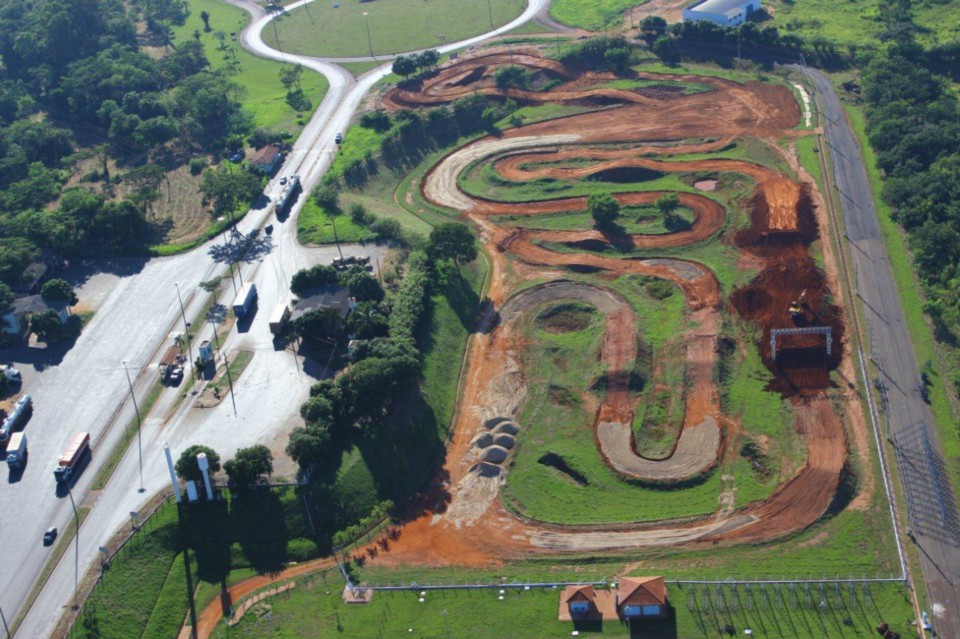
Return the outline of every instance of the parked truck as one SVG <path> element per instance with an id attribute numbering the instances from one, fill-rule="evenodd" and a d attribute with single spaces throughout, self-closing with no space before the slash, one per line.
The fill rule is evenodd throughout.
<path id="1" fill-rule="evenodd" d="M 239 318 L 243 317 L 247 314 L 257 298 L 257 292 L 255 284 L 251 283 L 245 283 L 239 292 L 233 304 L 233 310 L 236 317 Z"/>
<path id="2" fill-rule="evenodd" d="M 58 465 L 54 470 L 54 474 L 58 483 L 63 483 L 68 481 L 84 457 L 90 450 L 90 434 L 85 432 L 76 435 L 67 448 L 61 455 L 58 460 Z"/>
<path id="3" fill-rule="evenodd" d="M 15 429 L 23 424 L 32 410 L 32 400 L 30 395 L 23 395 L 0 427 L 0 443 L 8 441 L 14 433 Z"/>
<path id="4" fill-rule="evenodd" d="M 27 455 L 27 441 L 26 434 L 22 432 L 16 432 L 10 438 L 7 446 L 6 455 L 6 460 L 10 471 L 15 471 L 23 468 Z"/>
<path id="5" fill-rule="evenodd" d="M 172 345 L 166 352 L 161 359 L 159 363 L 163 383 L 176 384 L 183 378 L 183 363 L 184 359 L 179 345 Z"/>
<path id="6" fill-rule="evenodd" d="M 275 335 L 277 335 L 281 333 L 289 320 L 291 313 L 289 303 L 284 301 L 275 308 L 270 317 L 269 324 L 270 332 Z"/>

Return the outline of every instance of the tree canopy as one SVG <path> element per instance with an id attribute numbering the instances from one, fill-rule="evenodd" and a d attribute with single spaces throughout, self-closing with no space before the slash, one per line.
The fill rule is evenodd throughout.
<path id="1" fill-rule="evenodd" d="M 591 194 L 588 198 L 587 208 L 597 227 L 606 227 L 612 225 L 620 215 L 620 206 L 616 199 L 608 193 Z"/>
<path id="2" fill-rule="evenodd" d="M 206 454 L 209 466 L 209 471 L 212 475 L 221 469 L 220 458 L 219 454 L 211 448 L 203 445 L 192 445 L 182 452 L 175 465 L 175 471 L 180 478 L 186 481 L 191 481 L 202 482 L 203 478 L 196 458 L 198 454 L 202 453 Z"/>
<path id="3" fill-rule="evenodd" d="M 273 456 L 269 448 L 263 445 L 255 445 L 250 447 L 238 449 L 233 459 L 224 462 L 224 469 L 229 478 L 238 486 L 247 487 L 256 483 L 262 476 L 273 474 Z"/>
<path id="4" fill-rule="evenodd" d="M 444 223 L 434 227 L 429 236 L 428 252 L 435 259 L 451 259 L 457 264 L 463 264 L 468 263 L 476 259 L 478 252 L 475 237 L 469 228 L 463 224 L 453 223 Z"/>

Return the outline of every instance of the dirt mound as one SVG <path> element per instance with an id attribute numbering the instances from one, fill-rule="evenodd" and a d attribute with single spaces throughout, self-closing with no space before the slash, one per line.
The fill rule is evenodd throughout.
<path id="1" fill-rule="evenodd" d="M 808 187 L 805 185 L 796 189 L 791 195 L 793 212 L 789 214 L 780 211 L 775 222 L 772 216 L 770 202 L 771 191 L 765 188 L 758 188 L 750 201 L 750 210 L 751 226 L 735 234 L 734 242 L 737 247 L 759 257 L 772 258 L 782 260 L 804 256 L 810 243 L 818 238 L 818 230 Z"/>
<path id="2" fill-rule="evenodd" d="M 758 276 L 743 288 L 734 289 L 729 301 L 743 318 L 757 323 L 762 329 L 759 348 L 764 364 L 776 376 L 769 389 L 789 395 L 832 387 L 829 372 L 839 366 L 841 360 L 844 325 L 839 308 L 826 299 L 827 290 L 823 274 L 809 255 L 791 260 L 779 260 L 764 268 Z M 791 305 L 801 299 L 801 294 L 806 304 L 804 326 L 817 326 L 830 327 L 832 331 L 832 351 L 830 357 L 826 356 L 824 336 L 818 335 L 785 336 L 778 338 L 777 357 L 775 362 L 771 356 L 771 329 L 794 328 L 797 324 L 787 311 Z"/>
<path id="3" fill-rule="evenodd" d="M 547 332 L 555 334 L 582 331 L 590 327 L 596 316 L 593 308 L 583 304 L 575 303 L 564 303 L 551 307 L 539 314 L 537 321 L 538 326 Z"/>

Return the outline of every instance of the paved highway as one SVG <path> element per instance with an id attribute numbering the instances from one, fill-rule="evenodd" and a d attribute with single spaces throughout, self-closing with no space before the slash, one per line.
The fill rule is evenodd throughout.
<path id="1" fill-rule="evenodd" d="M 212 409 L 189 409 L 190 401 L 166 415 L 161 407 L 173 406 L 168 390 L 142 428 L 145 492 L 140 494 L 137 446 L 131 446 L 107 487 L 97 495 L 88 493 L 91 481 L 120 435 L 121 427 L 135 417 L 121 361 L 129 362 L 137 396 L 142 399 L 159 376 L 155 365 L 172 332 L 183 329 L 175 282 L 179 282 L 189 320 L 200 310 L 205 299 L 197 284 L 223 273 L 220 237 L 185 255 L 140 262 L 124 261 L 111 266 L 117 276 L 79 341 L 65 354 L 31 351 L 18 360 L 36 407 L 27 429 L 31 456 L 23 476 L 0 489 L 0 544 L 6 556 L 0 581 L 0 608 L 11 623 L 50 553 L 40 543 L 42 531 L 49 526 L 65 527 L 72 514 L 69 499 L 56 496 L 52 470 L 57 456 L 76 432 L 90 431 L 95 444 L 92 460 L 72 489 L 76 501 L 92 508 L 80 531 L 80 575 L 98 562 L 98 548 L 158 491 L 166 488 L 168 477 L 162 454 L 163 444 L 179 450 L 193 443 L 211 442 L 226 459 L 238 447 L 262 441 L 282 449 L 281 433 L 288 432 L 310 384 L 294 383 L 293 376 L 318 375 L 323 371 L 302 371 L 303 363 L 288 351 L 273 351 L 263 318 L 286 291 L 291 274 L 300 268 L 333 257 L 335 249 L 307 249 L 296 243 L 295 220 L 304 199 L 303 194 L 284 223 L 275 222 L 275 234 L 258 245 L 254 258 L 242 266 L 243 279 L 257 282 L 260 295 L 260 314 L 248 333 L 232 332 L 223 349 L 247 348 L 257 353 L 237 385 L 237 417 L 229 400 Z M 329 91 L 294 146 L 280 174 L 300 174 L 307 194 L 327 169 L 336 147 L 333 139 L 337 132 L 345 131 L 356 108 L 374 83 L 389 73 L 389 64 L 374 69 L 357 81 L 343 69 L 327 61 L 282 53 L 266 46 L 259 35 L 271 18 L 254 3 L 235 1 L 253 14 L 254 22 L 240 35 L 243 46 L 261 56 L 286 62 L 297 62 L 328 77 Z M 59 562 L 15 636 L 29 638 L 48 636 L 73 596 L 74 556 L 72 547 Z M 548 0 L 532 0 L 521 16 L 499 30 L 440 48 L 442 53 L 479 43 L 532 18 Z M 237 227 L 246 234 L 273 218 L 269 207 L 251 211 Z M 265 190 L 272 202 L 282 189 L 274 179 Z M 353 248 L 344 252 L 373 254 L 370 248 Z"/>
<path id="2" fill-rule="evenodd" d="M 830 80 L 816 70 L 806 70 L 821 97 L 826 122 L 825 136 L 831 150 L 846 232 L 855 266 L 858 294 L 864 304 L 871 341 L 871 357 L 880 370 L 889 406 L 889 437 L 897 443 L 899 467 L 907 485 L 909 523 L 922 558 L 922 565 L 935 630 L 941 637 L 960 637 L 960 618 L 956 611 L 960 598 L 960 556 L 956 504 L 944 471 L 932 414 L 921 394 L 918 364 L 902 309 L 902 303 L 919 304 L 919 299 L 901 300 L 893 278 L 859 147 Z"/>

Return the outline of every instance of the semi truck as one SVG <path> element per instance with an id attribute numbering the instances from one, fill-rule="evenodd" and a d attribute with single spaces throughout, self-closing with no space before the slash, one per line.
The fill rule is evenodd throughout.
<path id="1" fill-rule="evenodd" d="M 10 438 L 7 446 L 6 455 L 6 459 L 8 466 L 11 471 L 15 471 L 21 469 L 26 461 L 27 451 L 27 441 L 26 434 L 22 432 L 16 432 Z"/>
<path id="2" fill-rule="evenodd" d="M 239 292 L 233 304 L 233 310 L 236 317 L 241 318 L 247 314 L 257 298 L 257 292 L 255 284 L 251 283 L 245 283 Z"/>
<path id="3" fill-rule="evenodd" d="M 8 441 L 14 433 L 15 429 L 23 424 L 32 409 L 32 400 L 30 395 L 23 395 L 0 427 L 0 443 Z"/>
<path id="4" fill-rule="evenodd" d="M 63 483 L 68 481 L 84 457 L 90 450 L 90 437 L 89 433 L 83 432 L 76 435 L 67 448 L 61 455 L 58 460 L 58 465 L 54 470 L 54 474 L 58 483 Z"/>
<path id="5" fill-rule="evenodd" d="M 276 204 L 275 211 L 278 216 L 282 216 L 286 214 L 289 208 L 295 200 L 301 188 L 300 177 L 297 175 L 292 175 L 278 198 Z"/>

